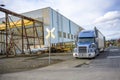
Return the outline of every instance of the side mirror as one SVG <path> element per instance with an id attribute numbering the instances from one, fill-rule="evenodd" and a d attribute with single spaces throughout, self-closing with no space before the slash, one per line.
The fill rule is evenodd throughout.
<path id="1" fill-rule="evenodd" d="M 92 45 L 95 45 L 95 43 L 92 43 Z"/>
<path id="2" fill-rule="evenodd" d="M 98 42 L 98 38 L 96 38 L 96 42 Z"/>
<path id="3" fill-rule="evenodd" d="M 74 48 L 74 52 L 77 52 L 77 48 Z"/>

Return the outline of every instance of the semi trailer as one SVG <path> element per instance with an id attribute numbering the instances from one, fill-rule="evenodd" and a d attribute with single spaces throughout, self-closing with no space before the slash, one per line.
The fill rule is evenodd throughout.
<path id="1" fill-rule="evenodd" d="M 98 55 L 100 51 L 104 51 L 105 45 L 105 38 L 103 34 L 96 28 L 93 29 L 95 30 L 83 30 L 80 32 L 79 33 L 77 37 L 76 47 L 74 49 L 73 53 L 73 57 L 78 58 L 93 58 L 97 56 L 95 55 Z"/>

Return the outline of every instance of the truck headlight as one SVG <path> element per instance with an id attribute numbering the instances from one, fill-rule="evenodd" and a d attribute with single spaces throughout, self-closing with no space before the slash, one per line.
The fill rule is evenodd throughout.
<path id="1" fill-rule="evenodd" d="M 91 56 L 91 54 L 88 54 L 88 56 Z"/>

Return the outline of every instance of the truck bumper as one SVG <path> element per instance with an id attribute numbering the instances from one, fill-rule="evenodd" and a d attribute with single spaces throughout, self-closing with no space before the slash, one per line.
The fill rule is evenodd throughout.
<path id="1" fill-rule="evenodd" d="M 73 57 L 80 58 L 91 58 L 95 57 L 95 53 L 73 53 Z"/>

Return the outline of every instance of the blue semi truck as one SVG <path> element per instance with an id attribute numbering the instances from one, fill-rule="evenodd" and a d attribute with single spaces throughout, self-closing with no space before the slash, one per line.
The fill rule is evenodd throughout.
<path id="1" fill-rule="evenodd" d="M 96 28 L 93 29 L 95 30 L 84 30 L 79 33 L 77 37 L 76 47 L 74 48 L 73 57 L 78 58 L 93 58 L 97 55 L 98 55 L 100 51 L 104 51 L 105 45 L 105 38 L 103 34 Z"/>

